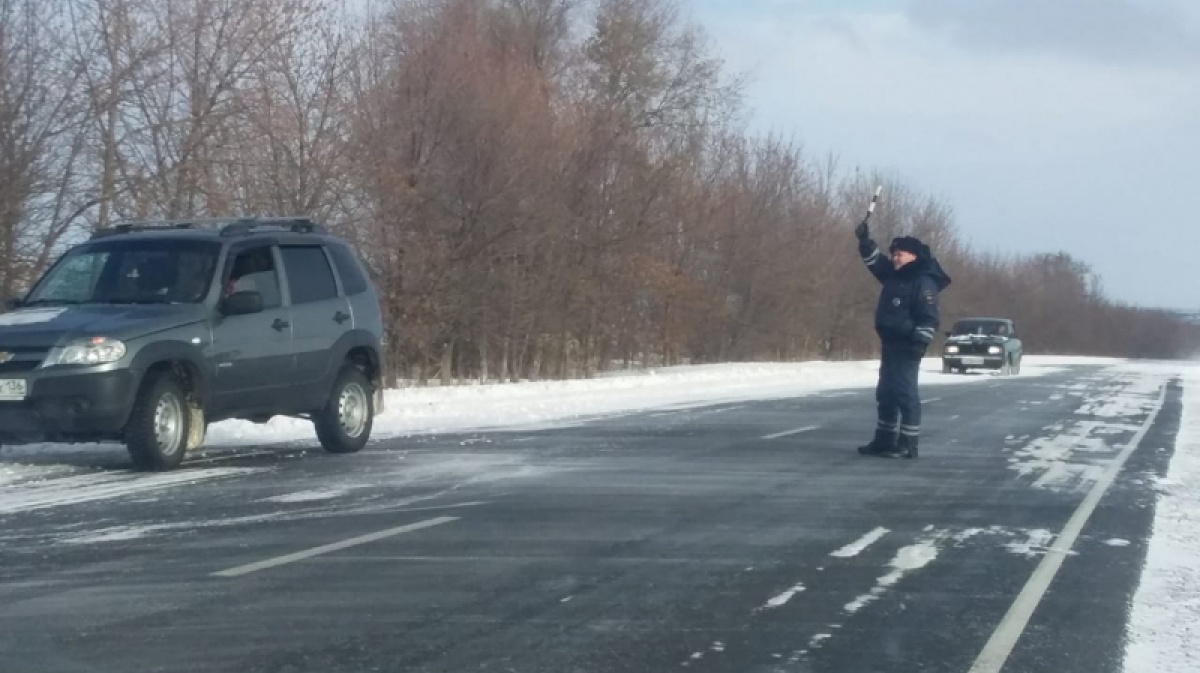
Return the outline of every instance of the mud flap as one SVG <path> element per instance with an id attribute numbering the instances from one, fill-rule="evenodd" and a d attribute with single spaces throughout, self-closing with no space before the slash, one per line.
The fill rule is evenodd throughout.
<path id="1" fill-rule="evenodd" d="M 207 425 L 203 408 L 196 399 L 189 399 L 189 431 L 185 451 L 192 451 L 201 447 L 206 436 Z"/>

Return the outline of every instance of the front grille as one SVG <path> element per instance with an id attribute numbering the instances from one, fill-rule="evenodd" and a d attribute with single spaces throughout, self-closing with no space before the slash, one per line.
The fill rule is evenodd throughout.
<path id="1" fill-rule="evenodd" d="M 23 350 L 5 349 L 0 346 L 0 353 L 10 353 L 11 357 L 5 362 L 0 362 L 0 374 L 32 371 L 38 367 L 44 360 L 49 352 L 45 350 Z"/>
<path id="2" fill-rule="evenodd" d="M 959 350 L 958 355 L 989 355 L 988 349 L 995 344 L 979 343 L 958 343 L 956 344 L 951 344 L 958 346 Z"/>

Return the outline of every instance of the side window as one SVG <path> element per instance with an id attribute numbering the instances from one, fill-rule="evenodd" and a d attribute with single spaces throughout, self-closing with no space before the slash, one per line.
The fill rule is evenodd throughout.
<path id="1" fill-rule="evenodd" d="M 327 247 L 331 254 L 347 295 L 356 295 L 366 291 L 368 286 L 360 265 L 353 252 L 348 246 L 340 244 L 334 244 Z"/>
<path id="2" fill-rule="evenodd" d="M 246 291 L 259 292 L 262 296 L 265 309 L 276 308 L 282 305 L 282 298 L 277 270 L 270 246 L 262 246 L 238 252 L 230 265 L 230 272 L 223 288 L 222 297 L 227 297 L 237 292 Z"/>
<path id="3" fill-rule="evenodd" d="M 335 280 L 322 246 L 289 246 L 281 248 L 293 304 L 311 303 L 336 298 L 338 294 Z"/>

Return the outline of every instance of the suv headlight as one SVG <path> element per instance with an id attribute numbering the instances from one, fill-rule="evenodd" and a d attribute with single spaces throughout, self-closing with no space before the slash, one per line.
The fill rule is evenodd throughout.
<path id="1" fill-rule="evenodd" d="M 956 354 L 960 351 L 959 347 L 954 345 L 949 345 L 951 346 L 947 346 L 945 352 L 948 354 Z"/>
<path id="2" fill-rule="evenodd" d="M 993 355 L 997 355 L 1002 353 L 1002 348 L 998 346 L 992 346 L 988 348 L 988 353 Z"/>
<path id="3" fill-rule="evenodd" d="M 43 367 L 62 365 L 94 365 L 111 363 L 120 360 L 127 352 L 125 345 L 121 341 L 104 337 L 93 337 L 74 341 L 63 347 L 52 350 L 44 363 Z"/>

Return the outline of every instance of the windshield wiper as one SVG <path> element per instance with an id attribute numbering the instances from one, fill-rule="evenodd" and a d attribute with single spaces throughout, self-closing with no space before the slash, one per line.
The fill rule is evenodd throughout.
<path id="1" fill-rule="evenodd" d="M 25 301 L 20 304 L 20 308 L 39 306 L 66 305 L 79 305 L 85 303 L 81 301 L 64 299 L 36 299 L 38 300 Z"/>
<path id="2" fill-rule="evenodd" d="M 163 305 L 180 303 L 173 300 L 162 298 L 160 299 L 127 299 L 115 300 L 109 303 L 115 304 L 132 305 Z"/>

